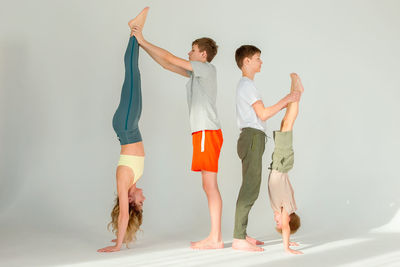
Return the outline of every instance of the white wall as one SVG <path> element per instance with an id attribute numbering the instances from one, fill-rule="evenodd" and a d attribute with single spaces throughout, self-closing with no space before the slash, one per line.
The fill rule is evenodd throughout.
<path id="1" fill-rule="evenodd" d="M 239 133 L 235 117 L 235 88 L 241 74 L 234 61 L 234 50 L 242 44 L 254 44 L 262 50 L 263 70 L 255 78 L 266 105 L 272 105 L 288 92 L 290 84 L 289 73 L 295 71 L 302 77 L 305 90 L 295 128 L 295 166 L 290 174 L 303 224 L 302 233 L 329 228 L 365 231 L 392 222 L 400 204 L 398 190 L 400 183 L 397 172 L 400 129 L 397 104 L 400 98 L 398 73 L 400 34 L 399 1 L 245 1 L 139 1 L 3 1 L 0 18 L 0 223 L 13 227 L 25 226 L 86 231 L 105 232 L 115 191 L 114 173 L 119 154 L 119 144 L 112 129 L 111 120 L 118 103 L 124 74 L 123 56 L 129 36 L 127 21 L 147 5 L 151 7 L 144 30 L 146 39 L 185 59 L 194 38 L 206 36 L 215 39 L 220 48 L 214 62 L 218 71 L 218 106 L 224 138 L 220 161 L 219 185 L 224 203 L 223 214 L 223 234 L 225 239 L 231 238 L 234 220 L 234 208 L 241 180 L 241 165 L 236 153 L 236 141 Z M 140 124 L 146 151 L 145 174 L 138 184 L 146 194 L 144 235 L 203 237 L 209 232 L 209 222 L 207 205 L 199 174 L 190 172 L 191 142 L 185 91 L 186 79 L 165 71 L 141 49 L 140 60 L 144 107 Z M 251 212 L 248 232 L 258 236 L 273 232 L 272 216 L 268 201 L 266 183 L 273 142 L 269 139 L 264 161 L 263 181 L 259 199 Z M 279 127 L 283 112 L 268 121 L 268 136 Z"/>

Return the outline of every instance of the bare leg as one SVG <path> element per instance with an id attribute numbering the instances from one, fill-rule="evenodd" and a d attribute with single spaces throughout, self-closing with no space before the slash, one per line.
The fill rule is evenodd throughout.
<path id="1" fill-rule="evenodd" d="M 299 107 L 299 102 L 293 102 L 288 104 L 286 111 L 286 113 L 282 121 L 280 130 L 281 132 L 292 131 L 294 123 L 298 113 Z M 292 80 L 291 85 L 291 91 L 292 91 L 296 90 L 301 92 L 305 91 L 301 83 L 300 77 L 295 73 L 291 73 L 290 75 Z"/>
<path id="2" fill-rule="evenodd" d="M 225 247 L 222 241 L 221 230 L 222 201 L 218 187 L 217 180 L 217 173 L 214 172 L 202 171 L 202 178 L 203 188 L 207 196 L 210 215 L 211 221 L 211 230 L 209 236 L 205 239 L 201 241 L 191 243 L 191 248 L 196 249 L 217 249 Z"/>

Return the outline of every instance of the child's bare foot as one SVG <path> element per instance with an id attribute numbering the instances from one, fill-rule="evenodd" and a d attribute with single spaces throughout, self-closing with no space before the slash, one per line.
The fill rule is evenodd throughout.
<path id="1" fill-rule="evenodd" d="M 128 22 L 128 24 L 131 29 L 135 26 L 139 26 L 139 27 L 143 28 L 143 25 L 144 26 L 148 11 L 149 11 L 149 7 L 145 7 L 136 17 Z"/>
<path id="2" fill-rule="evenodd" d="M 296 74 L 297 76 L 297 80 L 295 90 L 297 90 L 301 92 L 302 93 L 304 92 L 304 88 L 301 81 L 300 77 Z"/>
<path id="3" fill-rule="evenodd" d="M 220 249 L 224 248 L 224 243 L 221 241 L 214 241 L 209 237 L 205 239 L 204 240 L 195 242 L 191 242 L 191 248 L 193 249 L 197 249 L 201 250 L 206 249 Z"/>
<path id="4" fill-rule="evenodd" d="M 246 239 L 247 241 L 254 245 L 263 245 L 264 243 L 264 242 L 257 240 L 249 236 L 247 236 Z"/>
<path id="5" fill-rule="evenodd" d="M 232 244 L 232 248 L 236 250 L 251 251 L 264 251 L 264 249 L 255 245 L 244 239 L 234 239 L 233 243 Z"/>
<path id="6" fill-rule="evenodd" d="M 291 92 L 295 90 L 296 90 L 302 93 L 304 92 L 304 89 L 299 76 L 295 73 L 291 73 L 290 75 L 291 79 Z"/>
<path id="7" fill-rule="evenodd" d="M 297 74 L 295 73 L 290 73 L 291 82 L 291 86 L 290 90 L 291 92 L 295 90 L 296 86 L 297 78 Z"/>

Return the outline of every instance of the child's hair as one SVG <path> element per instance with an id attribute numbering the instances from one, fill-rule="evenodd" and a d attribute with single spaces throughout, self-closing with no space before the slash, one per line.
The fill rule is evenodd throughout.
<path id="1" fill-rule="evenodd" d="M 235 59 L 239 69 L 241 69 L 243 65 L 243 61 L 246 57 L 250 58 L 254 55 L 258 53 L 261 53 L 261 50 L 258 48 L 252 45 L 243 45 L 237 49 L 235 53 Z"/>
<path id="2" fill-rule="evenodd" d="M 216 43 L 213 39 L 205 37 L 194 40 L 192 43 L 192 45 L 197 45 L 199 49 L 200 52 L 206 51 L 207 55 L 207 61 L 210 63 L 217 53 L 218 49 L 218 47 Z"/>
<path id="3" fill-rule="evenodd" d="M 128 243 L 136 239 L 136 233 L 140 228 L 141 223 L 142 225 L 143 215 L 143 210 L 139 209 L 137 206 L 133 205 L 129 205 L 129 219 L 128 223 L 127 228 L 123 242 L 128 248 Z M 118 231 L 118 218 L 120 210 L 118 197 L 116 197 L 115 202 L 115 204 L 111 213 L 111 221 L 108 225 L 108 229 L 112 228 L 112 232 L 117 235 Z"/>
<path id="4" fill-rule="evenodd" d="M 289 224 L 290 230 L 290 234 L 292 234 L 296 233 L 298 229 L 299 229 L 301 225 L 300 218 L 296 213 L 293 213 L 289 215 L 290 219 Z M 281 235 L 282 233 L 282 229 L 275 228 Z"/>

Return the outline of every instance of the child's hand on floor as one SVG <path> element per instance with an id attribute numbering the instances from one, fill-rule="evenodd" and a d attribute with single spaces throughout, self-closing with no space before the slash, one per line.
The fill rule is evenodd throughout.
<path id="1" fill-rule="evenodd" d="M 285 250 L 287 253 L 296 254 L 303 254 L 303 252 L 296 250 L 290 249 L 292 248 L 289 248 Z"/>

